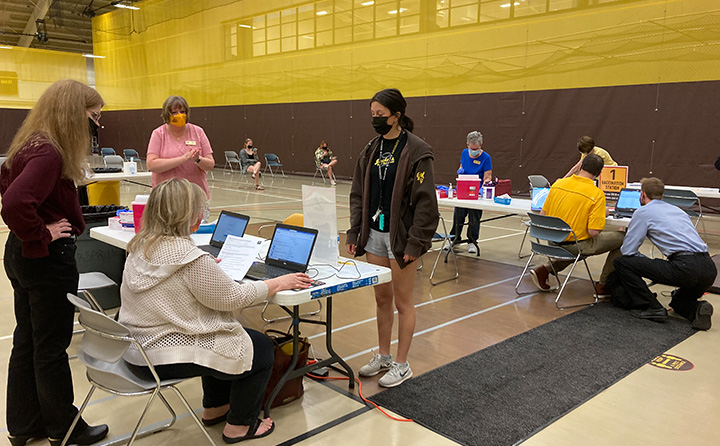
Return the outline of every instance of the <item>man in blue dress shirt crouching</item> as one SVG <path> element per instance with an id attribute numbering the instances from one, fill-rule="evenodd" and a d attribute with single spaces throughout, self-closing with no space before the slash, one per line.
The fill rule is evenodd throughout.
<path id="1" fill-rule="evenodd" d="M 676 313 L 689 320 L 693 328 L 707 331 L 711 326 L 712 305 L 704 300 L 699 300 L 713 283 L 717 273 L 715 265 L 708 253 L 708 246 L 700 237 L 688 215 L 681 209 L 662 200 L 664 193 L 664 184 L 659 178 L 646 178 L 641 181 L 641 207 L 634 212 L 621 248 L 622 255 L 614 260 L 616 281 L 612 289 L 612 298 L 616 305 L 630 309 L 633 316 L 663 322 L 667 317 L 667 311 L 648 288 L 644 277 L 654 282 L 678 287 L 672 294 L 670 306 Z M 666 256 L 667 260 L 646 257 L 637 251 L 646 237 Z"/>

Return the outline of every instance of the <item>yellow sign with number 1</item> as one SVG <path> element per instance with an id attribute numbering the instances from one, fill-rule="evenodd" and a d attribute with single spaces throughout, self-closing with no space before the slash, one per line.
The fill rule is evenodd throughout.
<path id="1" fill-rule="evenodd" d="M 607 195 L 609 194 L 617 197 L 622 189 L 626 187 L 628 175 L 628 166 L 604 166 L 603 170 L 598 178 L 598 187 Z"/>

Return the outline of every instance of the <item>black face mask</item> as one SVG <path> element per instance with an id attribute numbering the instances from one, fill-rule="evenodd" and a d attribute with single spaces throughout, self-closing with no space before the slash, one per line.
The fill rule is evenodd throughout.
<path id="1" fill-rule="evenodd" d="M 97 123 L 91 118 L 88 118 L 89 124 L 89 132 L 91 136 L 93 153 L 94 153 L 99 146 L 98 137 L 98 131 L 99 127 Z"/>
<path id="2" fill-rule="evenodd" d="M 387 123 L 388 117 L 372 117 L 372 125 L 374 129 L 378 134 L 383 135 L 387 134 L 394 127 Z"/>
<path id="3" fill-rule="evenodd" d="M 248 149 L 252 149 L 253 145 L 252 147 L 252 144 L 251 144 L 247 146 Z"/>

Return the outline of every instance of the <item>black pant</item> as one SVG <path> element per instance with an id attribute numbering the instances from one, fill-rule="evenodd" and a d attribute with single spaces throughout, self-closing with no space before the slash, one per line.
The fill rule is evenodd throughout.
<path id="1" fill-rule="evenodd" d="M 67 293 L 77 293 L 78 275 L 75 259 L 75 239 L 61 239 L 49 244 L 49 256 L 35 259 L 22 257 L 22 242 L 11 232 L 6 242 L 4 264 L 6 273 L 14 289 L 14 311 L 17 324 L 13 336 L 13 346 L 9 362 L 6 412 L 8 432 L 12 435 L 43 434 L 55 438 L 63 438 L 78 410 L 73 404 L 74 396 L 72 378 L 66 351 L 71 341 L 74 317 L 74 307 L 67 299 Z M 81 419 L 74 432 L 83 432 L 87 426 Z"/>
<path id="2" fill-rule="evenodd" d="M 703 255 L 687 255 L 671 256 L 671 260 L 655 259 L 639 256 L 621 256 L 615 259 L 614 263 L 618 281 L 621 286 L 620 292 L 626 295 L 622 296 L 631 308 L 642 309 L 663 307 L 658 301 L 655 294 L 650 291 L 643 278 L 647 278 L 654 282 L 679 287 L 674 291 L 670 306 L 675 312 L 692 321 L 695 316 L 698 300 L 713 283 L 717 273 L 714 263 L 707 253 Z"/>
<path id="3" fill-rule="evenodd" d="M 483 211 L 481 210 L 462 208 L 457 207 L 454 209 L 453 220 L 453 225 L 449 235 L 454 237 L 454 242 L 458 242 L 461 238 L 462 228 L 467 215 L 469 223 L 468 222 L 467 236 L 469 240 L 476 242 L 479 237 L 479 231 L 480 221 L 482 217 Z"/>
<path id="4" fill-rule="evenodd" d="M 271 374 L 274 362 L 274 346 L 271 340 L 264 334 L 251 329 L 246 329 L 252 341 L 254 353 L 251 369 L 239 375 L 232 375 L 192 363 L 186 363 L 155 366 L 156 371 L 161 379 L 180 379 L 201 376 L 203 391 L 203 408 L 210 408 L 219 407 L 230 403 L 230 408 L 227 419 L 228 423 L 235 425 L 248 425 L 252 426 L 259 415 L 266 388 Z M 148 373 L 148 367 L 138 367 Z"/>

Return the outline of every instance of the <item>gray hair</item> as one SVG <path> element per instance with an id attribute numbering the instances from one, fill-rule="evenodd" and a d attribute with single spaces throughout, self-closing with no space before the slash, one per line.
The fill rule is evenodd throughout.
<path id="1" fill-rule="evenodd" d="M 482 146 L 483 142 L 483 135 L 478 131 L 473 131 L 469 133 L 468 133 L 466 141 L 468 145 L 471 144 L 477 144 L 481 146 Z"/>

